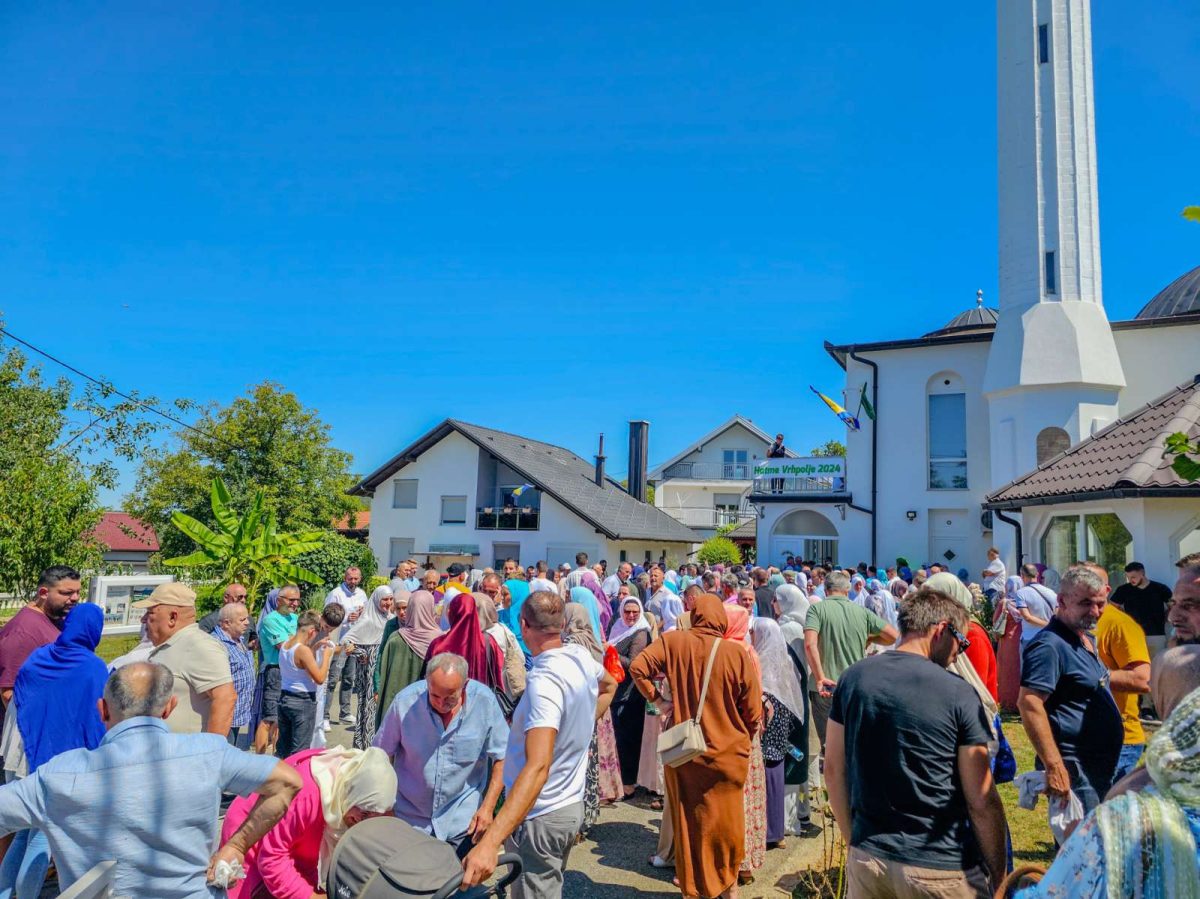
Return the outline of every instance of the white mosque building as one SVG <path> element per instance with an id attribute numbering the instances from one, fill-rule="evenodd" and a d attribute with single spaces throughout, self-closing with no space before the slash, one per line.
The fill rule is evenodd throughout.
<path id="1" fill-rule="evenodd" d="M 756 494 L 758 560 L 777 562 L 790 553 L 809 559 L 830 555 L 841 564 L 906 557 L 911 563 L 939 562 L 980 576 L 988 546 L 997 545 L 1010 570 L 1020 561 L 1040 562 L 1060 570 L 1077 559 L 1092 558 L 1116 573 L 1133 558 L 1143 562 L 1152 578 L 1173 583 L 1175 558 L 1200 549 L 1200 484 L 1187 484 L 1172 471 L 1162 449 L 1165 436 L 1181 431 L 1200 438 L 1200 267 L 1184 275 L 1155 295 L 1132 321 L 1109 322 L 1102 302 L 1089 1 L 1085 0 L 998 0 L 999 236 L 999 309 L 978 303 L 926 335 L 873 343 L 825 346 L 846 372 L 846 397 L 857 397 L 865 384 L 877 415 L 847 435 L 846 482 L 788 482 L 781 494 Z"/>

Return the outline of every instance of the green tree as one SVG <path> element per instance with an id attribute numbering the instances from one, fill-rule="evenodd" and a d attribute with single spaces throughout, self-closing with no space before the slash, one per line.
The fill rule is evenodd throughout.
<path id="1" fill-rule="evenodd" d="M 329 426 L 292 393 L 271 382 L 261 383 L 225 407 L 209 406 L 203 409 L 194 429 L 179 429 L 175 446 L 147 451 L 125 508 L 159 530 L 164 555 L 181 555 L 190 545 L 181 531 L 167 527 L 174 512 L 182 512 L 211 528 L 216 524 L 211 510 L 210 484 L 219 477 L 228 488 L 234 507 L 246 508 L 259 490 L 263 493 L 265 507 L 274 511 L 280 531 L 327 529 L 335 519 L 364 508 L 359 500 L 345 495 L 356 479 L 350 471 L 350 455 L 330 445 Z"/>
<path id="2" fill-rule="evenodd" d="M 78 393 L 65 378 L 52 383 L 15 348 L 0 349 L 0 585 L 0 590 L 22 597 L 32 596 L 40 570 L 54 564 L 68 564 L 85 571 L 98 569 L 105 548 L 91 535 L 103 512 L 99 499 L 100 490 L 115 486 L 117 473 L 111 457 L 133 458 L 138 443 L 154 431 L 154 425 L 137 417 L 145 411 L 137 398 L 121 399 L 107 386 L 91 384 Z"/>
<path id="3" fill-rule="evenodd" d="M 824 444 L 814 448 L 810 451 L 810 455 L 814 457 L 840 457 L 844 458 L 846 455 L 846 446 L 840 441 L 831 439 Z"/>
<path id="4" fill-rule="evenodd" d="M 235 581 L 246 585 L 249 603 L 253 606 L 266 585 L 295 581 L 318 584 L 322 581 L 319 575 L 296 564 L 294 560 L 303 554 L 319 550 L 327 531 L 310 531 L 291 534 L 277 532 L 274 512 L 266 508 L 263 491 L 258 491 L 245 514 L 239 516 L 232 506 L 232 499 L 222 481 L 217 477 L 210 486 L 210 505 L 215 527 L 211 529 L 190 515 L 178 511 L 172 514 L 172 525 L 200 548 L 188 555 L 165 560 L 164 565 L 216 573 L 218 590 Z"/>
<path id="5" fill-rule="evenodd" d="M 696 552 L 696 561 L 711 564 L 721 563 L 726 564 L 736 564 L 742 561 L 740 552 L 736 544 L 725 536 L 715 536 L 705 541 Z"/>
<path id="6" fill-rule="evenodd" d="M 320 584 L 301 584 L 302 594 L 306 602 L 317 598 L 321 598 L 341 582 L 347 568 L 356 567 L 363 573 L 365 590 L 368 580 L 378 571 L 378 562 L 369 546 L 347 538 L 333 531 L 328 531 L 319 548 L 298 556 L 294 562 L 318 576 Z"/>

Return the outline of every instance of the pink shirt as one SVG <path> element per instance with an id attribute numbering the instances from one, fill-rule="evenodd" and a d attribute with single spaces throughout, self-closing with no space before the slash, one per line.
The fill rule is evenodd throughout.
<path id="1" fill-rule="evenodd" d="M 310 760 L 324 749 L 302 751 L 285 760 L 299 772 L 303 786 L 280 821 L 245 856 L 246 877 L 227 892 L 228 899 L 249 899 L 261 886 L 275 899 L 309 899 L 318 888 L 318 861 L 325 825 L 319 789 L 312 776 Z M 221 839 L 223 844 L 241 825 L 258 799 L 257 793 L 248 797 L 235 799 L 228 809 L 222 829 Z"/>

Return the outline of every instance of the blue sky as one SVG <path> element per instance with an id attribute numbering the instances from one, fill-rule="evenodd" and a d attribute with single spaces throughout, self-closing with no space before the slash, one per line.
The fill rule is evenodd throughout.
<path id="1" fill-rule="evenodd" d="M 803 450 L 839 435 L 841 425 L 806 389 L 840 390 L 841 373 L 821 345 L 924 334 L 973 304 L 977 287 L 996 300 L 995 5 L 934 0 L 919 5 L 890 2 L 719 4 L 428 4 L 8 4 L 0 10 L 0 98 L 6 118 L 0 149 L 0 309 L 13 332 L 129 389 L 224 402 L 266 377 L 284 383 L 332 424 L 334 439 L 367 472 L 448 414 L 562 444 L 590 458 L 599 431 L 622 448 L 629 417 L 651 420 L 651 461 L 660 461 L 737 411 Z M 1095 0 L 1093 20 L 1105 298 L 1111 318 L 1129 318 L 1161 287 L 1200 262 L 1200 228 L 1178 217 L 1183 205 L 1200 202 L 1200 6 L 1191 0 L 1133 4 Z"/>

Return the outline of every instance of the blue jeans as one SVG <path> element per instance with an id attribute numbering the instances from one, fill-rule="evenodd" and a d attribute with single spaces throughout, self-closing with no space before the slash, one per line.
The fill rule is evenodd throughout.
<path id="1" fill-rule="evenodd" d="M 47 837 L 39 830 L 28 829 L 16 833 L 0 868 L 0 899 L 36 899 L 41 893 L 49 865 L 49 853 Z"/>
<path id="2" fill-rule="evenodd" d="M 1143 754 L 1145 744 L 1126 744 L 1122 746 L 1116 771 L 1114 777 L 1114 784 L 1135 769 Z"/>

